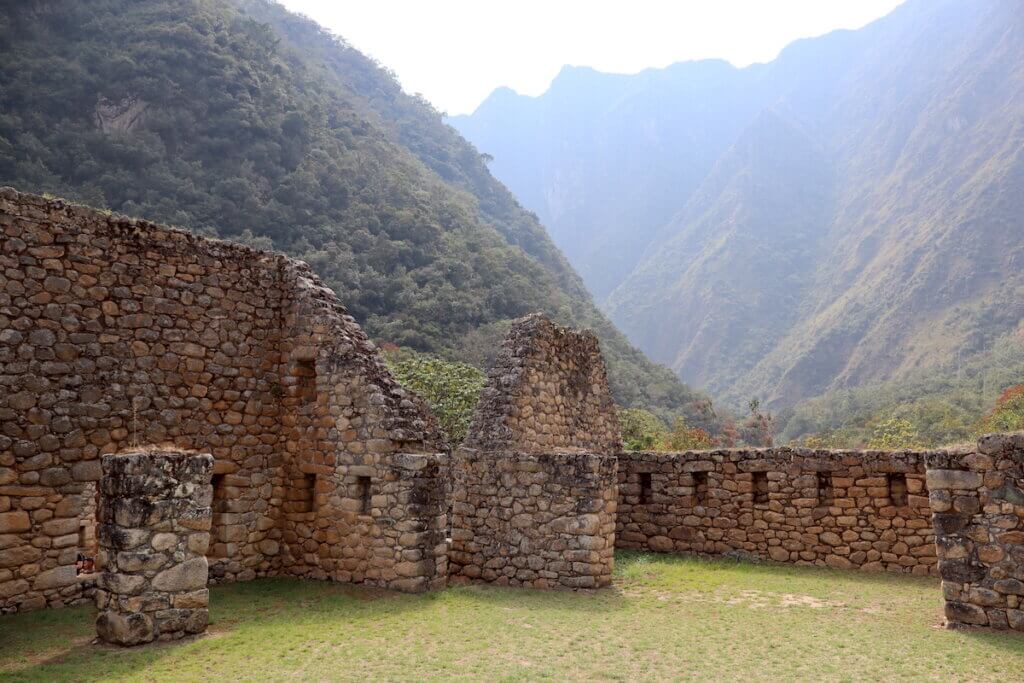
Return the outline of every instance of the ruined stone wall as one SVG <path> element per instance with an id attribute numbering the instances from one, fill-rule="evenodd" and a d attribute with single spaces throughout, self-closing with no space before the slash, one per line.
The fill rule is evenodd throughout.
<path id="1" fill-rule="evenodd" d="M 621 445 L 616 409 L 608 387 L 604 363 L 597 338 L 591 332 L 572 330 L 555 325 L 543 315 L 533 314 L 514 323 L 491 370 L 465 441 L 467 447 L 483 450 L 498 450 L 539 453 L 566 450 L 579 450 L 600 453 L 615 453 Z"/>
<path id="2" fill-rule="evenodd" d="M 211 579 L 242 580 L 285 572 L 343 580 L 409 583 L 393 571 L 403 550 L 381 547 L 387 531 L 420 514 L 416 506 L 377 508 L 373 497 L 395 471 L 390 459 L 399 454 L 444 451 L 443 439 L 421 401 L 393 382 L 362 330 L 304 264 L 279 255 L 0 188 L 0 612 L 67 604 L 83 598 L 83 586 L 67 571 L 88 541 L 79 530 L 93 524 L 90 484 L 100 479 L 99 456 L 138 446 L 167 445 L 212 453 L 215 457 Z M 328 530 L 362 495 L 341 465 L 368 467 L 371 511 L 329 535 Z"/>
<path id="3" fill-rule="evenodd" d="M 980 439 L 976 448 L 929 453 L 927 478 L 931 501 L 947 620 L 950 625 L 973 625 L 1004 629 L 1024 630 L 1024 433 L 988 435 Z"/>
<path id="4" fill-rule="evenodd" d="M 617 417 L 607 384 L 603 360 L 594 335 L 557 326 L 539 314 L 515 321 L 492 370 L 474 415 L 465 444 L 452 455 L 452 540 L 449 558 L 452 582 L 478 581 L 555 588 L 591 588 L 609 585 L 613 569 L 616 497 L 616 463 L 614 455 L 620 444 Z"/>
<path id="5" fill-rule="evenodd" d="M 924 454 L 774 448 L 666 453 L 625 452 L 619 455 L 618 547 L 659 551 L 755 557 L 785 562 L 923 574 L 936 573 L 936 553 L 926 486 Z"/>
<path id="6" fill-rule="evenodd" d="M 173 450 L 155 450 L 103 456 L 99 506 L 101 560 L 103 567 L 96 592 L 98 636 L 106 642 L 122 645 L 135 645 L 158 640 L 173 640 L 205 631 L 209 621 L 208 561 L 205 555 L 210 541 L 213 457 L 208 454 L 189 453 Z"/>
<path id="7" fill-rule="evenodd" d="M 616 492 L 616 457 L 589 453 L 530 454 L 511 452 L 481 452 L 462 448 L 455 457 L 453 472 L 452 547 L 450 552 L 451 582 L 477 581 L 544 588 L 597 588 L 610 585 L 614 563 Z"/>

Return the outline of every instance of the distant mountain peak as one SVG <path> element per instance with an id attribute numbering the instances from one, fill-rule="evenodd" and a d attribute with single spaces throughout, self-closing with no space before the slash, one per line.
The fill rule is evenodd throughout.
<path id="1" fill-rule="evenodd" d="M 1019 0 L 908 0 L 887 16 L 856 30 L 843 30 L 791 43 L 772 62 L 737 68 L 722 60 L 682 62 L 629 76 L 603 73 L 584 67 L 564 68 L 543 96 L 519 100 L 515 110 L 496 108 L 455 124 L 482 150 L 494 156 L 493 170 L 541 220 L 616 322 L 652 357 L 739 406 L 754 395 L 782 407 L 832 389 L 891 379 L 944 362 L 952 353 L 977 354 L 1016 325 L 1024 279 L 1014 261 L 1022 249 L 1019 216 L 1023 214 L 1024 132 L 1024 15 Z"/>

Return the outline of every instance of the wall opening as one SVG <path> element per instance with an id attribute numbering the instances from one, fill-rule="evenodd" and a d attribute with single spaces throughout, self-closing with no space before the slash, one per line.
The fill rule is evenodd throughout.
<path id="1" fill-rule="evenodd" d="M 696 503 L 699 504 L 706 501 L 708 492 L 708 473 L 705 471 L 696 471 L 692 473 L 694 491 L 694 495 Z"/>
<path id="2" fill-rule="evenodd" d="M 222 515 L 228 512 L 225 475 L 221 473 L 212 475 L 211 482 L 213 494 L 211 505 L 211 523 L 213 532 L 212 538 L 217 540 L 217 533 L 223 521 Z M 208 546 L 208 557 L 227 557 L 226 543 L 213 541 Z"/>
<path id="3" fill-rule="evenodd" d="M 648 472 L 641 472 L 639 475 L 640 488 L 639 499 L 639 504 L 644 505 L 648 504 L 651 502 L 653 494 L 652 473 Z"/>
<path id="4" fill-rule="evenodd" d="M 358 493 L 360 504 L 360 513 L 366 515 L 371 514 L 371 501 L 372 497 L 371 480 L 370 476 L 359 476 L 357 479 Z"/>
<path id="5" fill-rule="evenodd" d="M 298 513 L 309 513 L 314 511 L 316 475 L 308 473 L 300 477 L 292 480 L 289 495 L 289 500 L 288 511 Z"/>
<path id="6" fill-rule="evenodd" d="M 769 494 L 767 472 L 763 471 L 752 472 L 753 480 L 753 502 L 760 504 L 769 502 Z"/>
<path id="7" fill-rule="evenodd" d="M 817 496 L 819 503 L 825 504 L 833 502 L 834 497 L 834 490 L 832 484 L 832 480 L 831 473 L 825 472 L 817 472 Z"/>
<path id="8" fill-rule="evenodd" d="M 79 524 L 77 547 L 76 572 L 79 576 L 99 572 L 98 551 L 98 513 L 100 493 L 95 483 L 87 483 L 82 494 L 83 509 Z"/>
<path id="9" fill-rule="evenodd" d="M 892 473 L 887 475 L 888 482 L 889 498 L 892 505 L 898 507 L 902 507 L 908 505 L 908 493 L 906 475 L 902 473 Z"/>

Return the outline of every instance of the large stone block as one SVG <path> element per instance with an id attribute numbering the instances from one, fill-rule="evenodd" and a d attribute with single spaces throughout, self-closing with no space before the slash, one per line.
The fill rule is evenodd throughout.
<path id="1" fill-rule="evenodd" d="M 96 627 L 99 637 L 106 642 L 126 646 L 132 646 L 152 642 L 158 634 L 153 616 L 142 612 L 122 613 L 111 611 L 103 611 L 98 614 L 96 621 Z"/>
<path id="2" fill-rule="evenodd" d="M 0 513 L 0 534 L 25 532 L 31 530 L 31 521 L 27 512 L 21 511 Z"/>
<path id="3" fill-rule="evenodd" d="M 160 591 L 173 592 L 191 591 L 206 586 L 208 575 L 208 562 L 206 557 L 195 557 L 159 573 L 153 578 L 152 583 L 153 588 Z"/>
<path id="4" fill-rule="evenodd" d="M 937 469 L 928 469 L 926 476 L 928 490 L 957 489 L 971 490 L 979 488 L 983 482 L 982 475 L 977 472 L 961 470 Z"/>

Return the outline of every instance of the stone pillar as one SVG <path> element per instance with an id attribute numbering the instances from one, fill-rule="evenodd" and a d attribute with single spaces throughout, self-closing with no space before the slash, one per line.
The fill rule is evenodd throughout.
<path id="1" fill-rule="evenodd" d="M 977 448 L 964 451 L 938 451 L 928 455 L 927 482 L 935 532 L 947 622 L 950 627 L 985 626 L 998 629 L 1024 630 L 1024 433 L 986 435 L 979 440 Z"/>
<path id="2" fill-rule="evenodd" d="M 208 567 L 205 555 L 210 539 L 212 487 L 210 483 L 214 461 L 211 455 L 168 450 L 156 450 L 103 456 L 99 511 L 99 558 L 101 573 L 96 594 L 98 613 L 96 624 L 98 634 L 103 641 L 128 646 L 159 640 L 173 640 L 205 631 L 208 623 Z"/>

